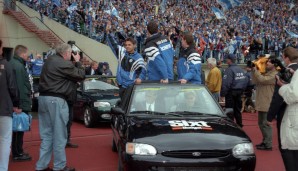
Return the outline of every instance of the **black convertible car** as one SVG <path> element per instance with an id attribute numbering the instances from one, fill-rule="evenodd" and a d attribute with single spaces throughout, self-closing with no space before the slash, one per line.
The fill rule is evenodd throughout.
<path id="1" fill-rule="evenodd" d="M 99 122 L 110 122 L 111 117 L 110 112 L 111 107 L 115 106 L 116 102 L 120 99 L 118 94 L 119 90 L 116 83 L 115 78 L 116 77 L 95 76 L 91 76 L 93 77 L 88 77 L 82 82 L 78 85 L 77 94 L 77 100 L 74 106 L 74 119 L 77 120 L 84 121 L 85 127 L 91 127 L 95 126 Z M 39 93 L 38 89 L 39 81 L 39 77 L 33 77 L 33 84 L 34 92 L 32 102 L 32 111 L 37 112 L 38 110 L 38 101 Z"/>
<path id="2" fill-rule="evenodd" d="M 169 84 L 146 83 L 139 85 L 134 85 L 129 91 L 120 105 L 111 109 L 112 117 L 112 123 L 111 123 L 113 134 L 112 150 L 118 153 L 119 159 L 118 166 L 118 170 L 133 171 L 252 171 L 255 169 L 256 159 L 252 142 L 242 129 L 231 120 L 227 116 L 229 110 L 223 111 L 219 105 L 214 99 L 209 91 L 203 86 L 188 84 L 184 85 L 178 84 Z"/>
<path id="3" fill-rule="evenodd" d="M 105 82 L 99 78 L 86 78 L 80 85 L 77 91 L 77 100 L 74 105 L 74 119 L 84 121 L 85 127 L 92 127 L 96 125 L 96 123 L 105 121 L 108 122 L 110 121 L 111 117 L 110 113 L 111 107 L 115 106 L 116 102 L 120 99 L 119 96 L 119 89 L 115 86 Z"/>

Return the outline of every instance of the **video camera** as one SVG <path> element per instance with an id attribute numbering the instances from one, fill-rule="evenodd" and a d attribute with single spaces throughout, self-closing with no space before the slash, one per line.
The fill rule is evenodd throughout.
<path id="1" fill-rule="evenodd" d="M 291 79 L 293 75 L 288 68 L 284 67 L 281 61 L 280 60 L 275 58 L 276 59 L 270 59 L 270 61 L 273 65 L 274 64 L 275 67 L 279 67 L 280 69 L 278 74 L 277 74 L 280 78 L 282 80 L 287 83 L 290 83 Z"/>
<path id="2" fill-rule="evenodd" d="M 80 53 L 80 61 L 82 59 L 82 55 L 80 49 L 75 45 L 75 41 L 68 41 L 67 44 L 69 44 L 71 46 L 72 52 L 75 56 L 76 55 L 79 53 Z M 74 61 L 74 59 L 72 55 L 71 57 L 71 61 Z"/>

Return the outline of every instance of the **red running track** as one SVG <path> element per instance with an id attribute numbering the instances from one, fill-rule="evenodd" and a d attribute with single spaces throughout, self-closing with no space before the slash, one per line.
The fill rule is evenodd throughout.
<path id="1" fill-rule="evenodd" d="M 72 142 L 78 144 L 80 148 L 74 149 L 66 148 L 68 165 L 76 168 L 77 171 L 117 171 L 117 163 L 118 159 L 117 154 L 111 151 L 112 132 L 108 124 L 94 128 L 85 128 L 83 124 L 75 122 L 72 127 Z M 22 162 L 10 162 L 9 167 L 9 171 L 35 171 L 35 164 L 38 159 L 40 142 L 38 128 L 38 120 L 34 119 L 32 125 L 32 131 L 25 133 L 24 146 L 25 151 L 32 155 L 32 161 Z M 274 122 L 273 131 L 273 151 L 261 151 L 255 149 L 257 158 L 256 171 L 285 171 L 281 157 L 278 149 L 277 140 L 277 135 L 275 123 Z M 257 114 L 244 113 L 243 116 L 244 130 L 252 140 L 254 145 L 261 142 L 262 136 L 257 123 Z"/>

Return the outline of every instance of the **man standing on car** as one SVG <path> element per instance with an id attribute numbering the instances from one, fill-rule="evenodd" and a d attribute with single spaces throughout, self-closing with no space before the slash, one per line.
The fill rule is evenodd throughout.
<path id="1" fill-rule="evenodd" d="M 119 59 L 116 78 L 119 85 L 119 94 L 122 100 L 125 93 L 125 90 L 131 86 L 135 83 L 139 83 L 142 82 L 140 81 L 145 79 L 145 75 L 146 73 L 145 69 L 145 65 L 143 57 L 137 52 L 135 51 L 136 45 L 136 40 L 130 37 L 125 40 L 124 44 L 125 48 L 125 52 L 120 50 Z"/>
<path id="2" fill-rule="evenodd" d="M 19 98 L 18 89 L 17 87 L 15 75 L 12 67 L 2 55 L 2 42 L 0 39 L 0 95 L 1 93 L 0 100 L 0 171 L 8 171 L 8 167 L 10 150 L 12 135 L 12 112 L 20 113 L 21 111 L 22 110 L 18 109 L 19 103 Z"/>
<path id="3" fill-rule="evenodd" d="M 39 115 L 39 128 L 40 136 L 42 140 L 39 159 L 36 164 L 36 170 L 43 170 L 47 169 L 50 162 L 52 153 L 54 156 L 53 166 L 54 165 L 53 171 L 54 170 L 74 171 L 76 169 L 66 166 L 66 159 L 65 148 L 67 141 L 67 131 L 66 126 L 69 119 L 69 108 L 66 100 L 72 95 L 73 85 L 75 82 L 79 82 L 83 80 L 85 76 L 84 68 L 82 68 L 82 64 L 79 62 L 80 58 L 80 54 L 74 55 L 72 52 L 70 45 L 64 43 L 56 46 L 56 54 L 48 58 L 47 61 L 43 67 L 40 79 L 39 88 L 40 94 L 39 99 L 39 107 L 38 111 Z M 73 55 L 75 62 L 75 66 L 70 60 Z"/>
<path id="4" fill-rule="evenodd" d="M 181 54 L 181 56 L 178 61 L 177 65 L 178 79 L 182 84 L 189 82 L 193 84 L 201 84 L 201 60 L 200 56 L 197 52 L 194 45 L 194 39 L 192 34 L 188 33 L 184 33 L 182 36 L 181 43 L 183 49 L 180 54 Z"/>
<path id="5" fill-rule="evenodd" d="M 258 112 L 258 124 L 261 131 L 263 137 L 262 139 L 262 143 L 257 145 L 256 146 L 257 149 L 262 150 L 272 150 L 272 129 L 271 125 L 268 125 L 267 120 L 267 114 L 272 98 L 274 90 L 275 81 L 275 77 L 277 73 L 277 72 L 273 63 L 272 60 L 275 60 L 275 56 L 270 56 L 266 64 L 266 72 L 263 74 L 254 67 L 252 70 L 252 81 L 255 85 L 256 93 L 256 103 L 255 108 Z"/>
<path id="6" fill-rule="evenodd" d="M 152 21 L 150 21 L 147 26 L 149 37 L 146 39 L 144 52 L 146 63 L 147 61 L 147 72 L 148 80 L 156 81 L 160 81 L 162 83 L 168 83 L 169 80 L 173 80 L 174 76 L 173 70 L 174 54 L 174 50 L 171 43 L 169 39 L 160 33 L 158 31 L 158 26 L 156 22 Z"/>
<path id="7" fill-rule="evenodd" d="M 237 124 L 241 127 L 243 127 L 242 120 L 241 107 L 242 109 L 242 102 L 241 97 L 248 83 L 248 80 L 245 74 L 244 70 L 235 64 L 236 58 L 234 54 L 228 54 L 226 57 L 226 62 L 227 60 L 228 67 L 225 71 L 222 79 L 222 83 L 220 96 L 220 101 L 224 101 L 225 99 L 225 107 L 228 108 L 233 108 L 234 114 L 231 119 L 234 120 L 235 117 L 235 119 Z"/>
<path id="8" fill-rule="evenodd" d="M 32 105 L 31 96 L 31 85 L 29 80 L 29 76 L 26 69 L 26 63 L 28 60 L 28 48 L 22 45 L 17 45 L 15 48 L 14 55 L 12 59 L 8 62 L 11 64 L 16 75 L 17 85 L 19 91 L 20 99 L 20 103 L 19 108 L 23 110 L 21 111 L 27 114 L 31 111 L 31 103 Z M 13 161 L 26 161 L 31 160 L 31 156 L 23 151 L 23 140 L 24 132 L 13 132 L 12 143 L 11 147 L 12 149 L 12 153 Z"/>

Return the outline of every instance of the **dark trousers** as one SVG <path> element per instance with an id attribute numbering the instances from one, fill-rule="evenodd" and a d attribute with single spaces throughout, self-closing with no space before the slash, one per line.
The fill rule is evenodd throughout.
<path id="1" fill-rule="evenodd" d="M 282 150 L 281 154 L 282 154 L 283 161 L 286 169 L 286 171 L 297 171 L 298 165 L 298 150 L 291 150 L 285 149 L 287 150 Z"/>
<path id="2" fill-rule="evenodd" d="M 67 134 L 68 132 L 67 139 L 67 143 L 70 143 L 71 129 L 73 118 L 73 104 L 69 102 L 68 101 L 69 113 L 69 120 L 67 124 Z"/>
<path id="3" fill-rule="evenodd" d="M 12 142 L 11 146 L 12 154 L 13 157 L 17 157 L 21 155 L 24 151 L 23 150 L 23 140 L 24 132 L 13 132 L 12 137 Z"/>
<path id="4" fill-rule="evenodd" d="M 12 155 L 13 157 L 17 157 L 23 154 L 21 153 L 24 153 L 23 146 L 23 142 L 24 132 L 13 132 L 12 137 L 12 142 L 11 147 Z M 27 114 L 29 112 L 27 111 L 22 111 Z"/>
<path id="5" fill-rule="evenodd" d="M 241 95 L 242 97 L 243 90 L 233 90 L 227 94 L 225 98 L 226 103 L 225 107 L 228 108 L 233 108 L 233 111 L 234 115 L 231 115 L 230 119 L 234 120 L 235 117 L 235 119 L 237 124 L 241 127 L 243 127 L 242 120 L 242 116 L 241 112 L 242 104 Z"/>

